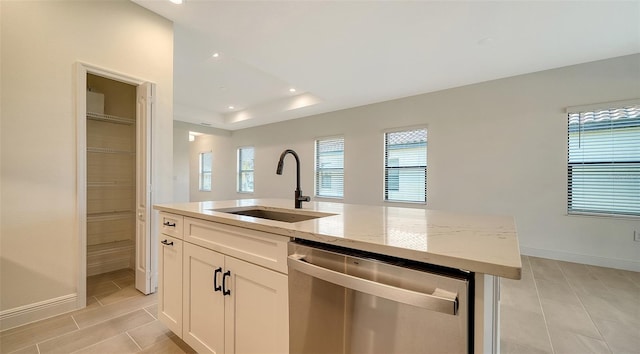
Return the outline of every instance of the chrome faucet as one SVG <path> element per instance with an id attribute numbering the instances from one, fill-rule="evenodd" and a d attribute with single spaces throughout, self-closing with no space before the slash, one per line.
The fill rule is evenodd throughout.
<path id="1" fill-rule="evenodd" d="M 302 202 L 310 202 L 310 196 L 303 196 L 300 187 L 300 162 L 299 158 L 297 154 L 294 150 L 286 149 L 280 156 L 279 161 L 277 167 L 276 174 L 282 175 L 284 164 L 284 160 L 285 156 L 289 153 L 293 155 L 296 161 L 296 183 L 295 198 L 294 200 L 296 209 L 302 209 Z"/>

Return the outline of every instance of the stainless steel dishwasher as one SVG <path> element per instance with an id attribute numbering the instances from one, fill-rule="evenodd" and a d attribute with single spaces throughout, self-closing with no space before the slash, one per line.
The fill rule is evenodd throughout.
<path id="1" fill-rule="evenodd" d="M 296 240 L 289 244 L 289 282 L 290 352 L 307 354 L 320 353 L 382 353 L 386 354 L 433 353 L 471 353 L 473 348 L 472 337 L 472 310 L 473 273 L 341 248 L 332 247 L 307 241 Z"/>

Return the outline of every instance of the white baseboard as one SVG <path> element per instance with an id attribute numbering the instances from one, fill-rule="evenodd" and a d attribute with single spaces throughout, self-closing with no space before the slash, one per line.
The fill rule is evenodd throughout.
<path id="1" fill-rule="evenodd" d="M 567 252 L 534 248 L 521 246 L 520 248 L 522 255 L 532 256 L 551 259 L 584 264 L 633 271 L 640 272 L 640 261 L 627 260 L 621 259 L 615 259 L 597 256 L 577 254 Z"/>
<path id="2" fill-rule="evenodd" d="M 74 293 L 51 299 L 18 307 L 5 310 L 0 312 L 0 331 L 1 331 L 44 319 L 75 310 L 77 307 L 77 294 Z"/>

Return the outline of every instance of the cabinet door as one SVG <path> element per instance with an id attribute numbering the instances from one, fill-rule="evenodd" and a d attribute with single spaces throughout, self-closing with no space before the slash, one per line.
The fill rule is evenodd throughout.
<path id="1" fill-rule="evenodd" d="M 183 286 L 183 340 L 199 353 L 225 353 L 224 340 L 224 297 L 221 290 L 216 290 L 216 285 L 221 287 L 224 269 L 224 255 L 189 243 L 185 243 L 183 270 L 184 281 Z"/>
<path id="2" fill-rule="evenodd" d="M 160 240 L 161 244 L 159 248 L 158 262 L 159 268 L 159 278 L 158 287 L 159 291 L 158 300 L 158 316 L 159 320 L 180 337 L 182 337 L 182 284 L 183 274 L 182 270 L 183 262 L 183 241 L 174 238 L 166 235 L 160 235 Z"/>
<path id="3" fill-rule="evenodd" d="M 226 280 L 226 287 L 231 293 L 225 297 L 225 314 L 226 324 L 225 345 L 226 353 L 273 353 L 277 354 L 288 353 L 288 284 L 286 275 L 230 257 L 225 257 L 225 267 L 230 273 Z"/>

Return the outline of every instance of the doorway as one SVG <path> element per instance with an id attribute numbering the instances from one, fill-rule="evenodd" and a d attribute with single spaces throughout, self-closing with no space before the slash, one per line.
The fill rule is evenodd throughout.
<path id="1" fill-rule="evenodd" d="M 135 266 L 135 202 L 136 180 L 135 176 L 136 160 L 136 86 L 92 74 L 87 74 L 87 110 L 86 133 L 87 150 L 86 159 L 86 182 L 87 208 L 86 215 L 87 259 L 87 277 L 123 270 L 130 269 L 132 274 Z"/>
<path id="2" fill-rule="evenodd" d="M 151 125 L 153 114 L 153 84 L 77 63 L 78 169 L 78 201 L 80 248 L 78 291 L 78 308 L 85 307 L 87 299 L 87 277 L 99 277 L 104 274 L 129 274 L 134 280 L 135 288 L 145 294 L 155 292 L 156 280 L 152 278 L 151 221 Z"/>

